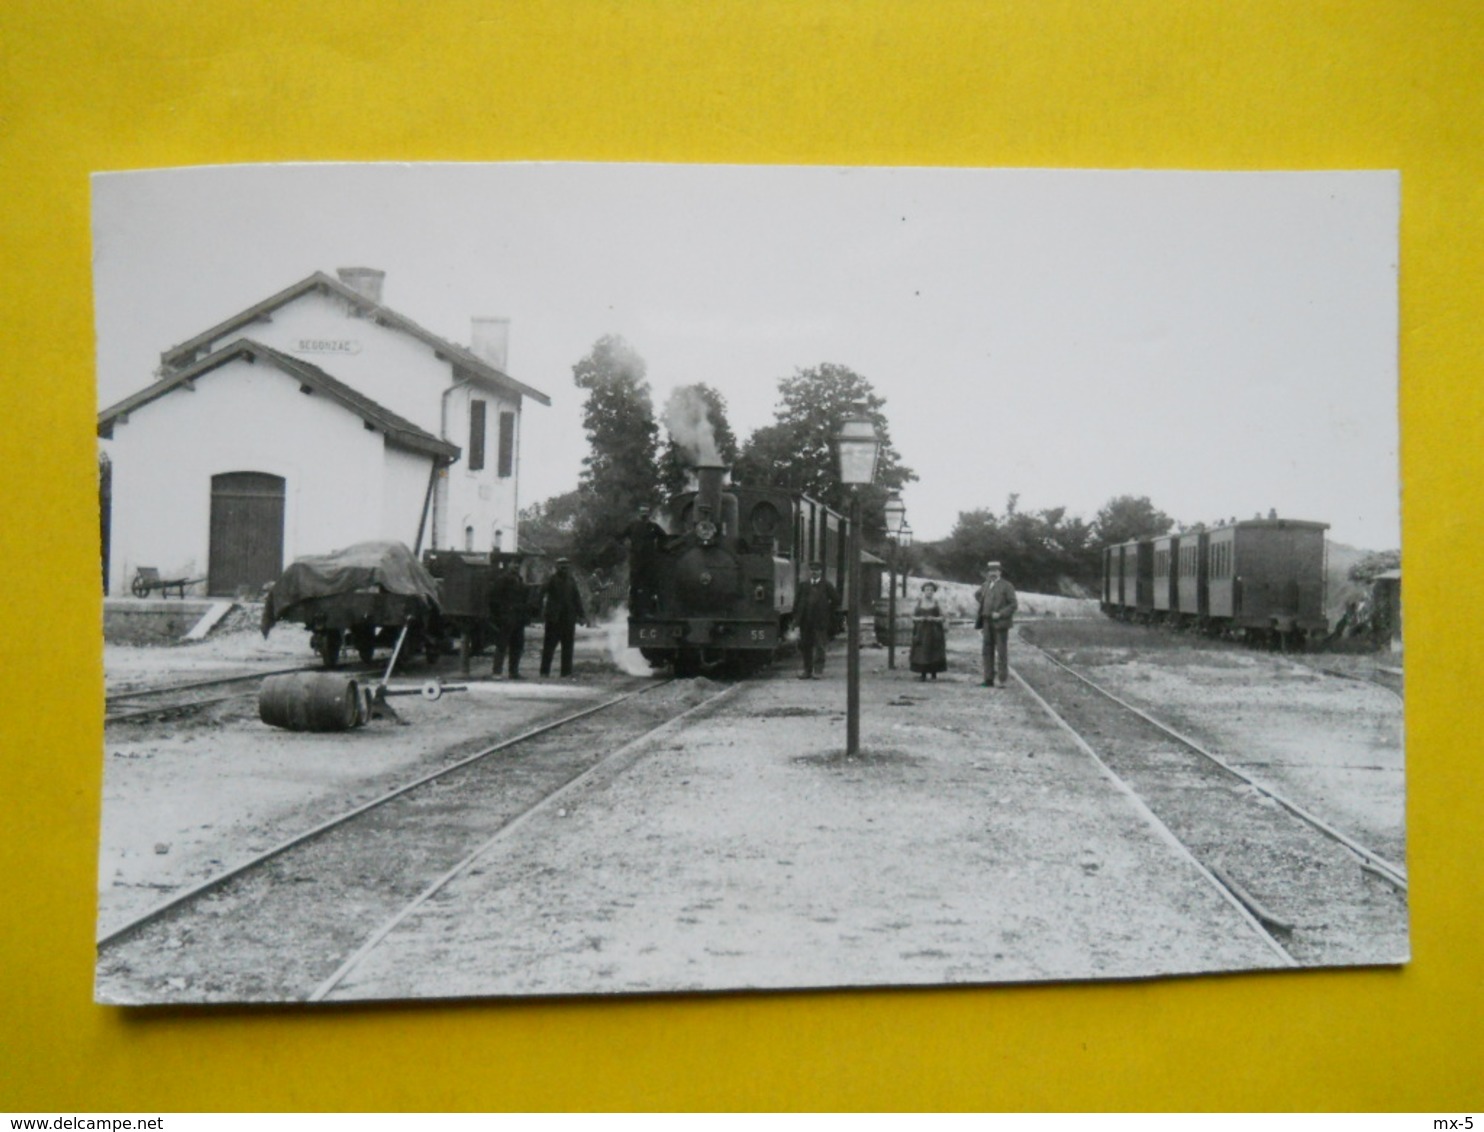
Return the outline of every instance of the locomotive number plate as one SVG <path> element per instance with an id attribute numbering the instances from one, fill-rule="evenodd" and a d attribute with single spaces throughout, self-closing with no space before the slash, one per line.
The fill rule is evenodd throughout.
<path id="1" fill-rule="evenodd" d="M 655 623 L 651 622 L 639 623 L 631 622 L 629 626 L 629 648 L 658 647 L 673 645 L 683 636 L 685 626 L 671 623 Z M 680 630 L 680 637 L 675 633 L 676 629 Z"/>

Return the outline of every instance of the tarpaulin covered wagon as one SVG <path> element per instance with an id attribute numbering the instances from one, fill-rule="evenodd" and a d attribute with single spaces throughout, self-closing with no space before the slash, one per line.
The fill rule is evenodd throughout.
<path id="1" fill-rule="evenodd" d="M 368 664 L 379 645 L 393 645 L 405 627 L 408 631 L 402 654 L 425 648 L 434 660 L 442 644 L 434 630 L 439 614 L 438 582 L 403 543 L 371 540 L 326 555 L 304 556 L 290 565 L 272 587 L 265 601 L 261 627 L 265 636 L 279 620 L 302 624 L 312 632 L 311 645 L 329 669 L 337 666 L 343 644 L 350 643 Z"/>

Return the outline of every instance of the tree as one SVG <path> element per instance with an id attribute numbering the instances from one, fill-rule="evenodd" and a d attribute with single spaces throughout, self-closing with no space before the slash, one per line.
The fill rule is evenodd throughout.
<path id="1" fill-rule="evenodd" d="M 1399 548 L 1385 551 L 1369 552 L 1351 566 L 1348 572 L 1348 580 L 1366 586 L 1370 586 L 1381 573 L 1399 568 L 1401 564 L 1401 553 Z"/>
<path id="2" fill-rule="evenodd" d="M 925 549 L 928 562 L 947 577 L 976 582 L 982 578 L 985 562 L 1000 561 L 1005 574 L 1018 586 L 1038 593 L 1078 593 L 1080 588 L 1097 584 L 1099 565 L 1098 552 L 1091 539 L 1092 525 L 1076 516 L 1067 517 L 1065 506 L 1030 512 L 1020 510 L 1018 494 L 1009 495 L 1003 517 L 986 508 L 961 513 L 949 537 Z"/>
<path id="3" fill-rule="evenodd" d="M 827 363 L 798 371 L 779 382 L 780 398 L 773 424 L 755 430 L 742 449 L 734 478 L 745 484 L 781 486 L 800 490 L 842 512 L 848 501 L 848 490 L 840 483 L 832 441 L 844 420 L 860 406 L 872 420 L 882 443 L 873 485 L 862 490 L 863 523 L 866 530 L 883 528 L 882 510 L 887 494 L 918 478 L 902 461 L 891 443 L 884 398 L 876 395 L 869 381 L 843 365 Z"/>
<path id="4" fill-rule="evenodd" d="M 660 462 L 661 484 L 666 496 L 685 490 L 689 479 L 688 470 L 697 464 L 721 464 L 734 467 L 738 458 L 738 444 L 727 418 L 727 406 L 723 394 L 703 382 L 675 388 L 666 402 L 663 418 L 668 438 Z"/>
<path id="5" fill-rule="evenodd" d="M 572 367 L 576 386 L 588 390 L 583 421 L 591 445 L 579 483 L 579 501 L 573 523 L 576 543 L 573 556 L 589 569 L 614 565 L 623 555 L 617 539 L 639 504 L 656 502 L 659 488 L 658 433 L 644 359 L 622 337 L 610 334 L 597 340 L 591 352 Z"/>
<path id="6" fill-rule="evenodd" d="M 584 494 L 580 488 L 529 505 L 519 511 L 521 548 L 539 551 L 552 556 L 569 555 L 576 549 L 578 518 L 585 505 Z"/>
<path id="7" fill-rule="evenodd" d="M 1097 513 L 1092 526 L 1096 541 L 1103 546 L 1163 535 L 1176 525 L 1175 520 L 1153 506 L 1148 496 L 1121 495 L 1112 499 Z"/>

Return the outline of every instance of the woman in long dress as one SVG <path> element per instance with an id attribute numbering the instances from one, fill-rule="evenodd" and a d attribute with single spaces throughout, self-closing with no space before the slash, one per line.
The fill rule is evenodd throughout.
<path id="1" fill-rule="evenodd" d="M 946 671 L 946 653 L 945 620 L 936 599 L 937 586 L 927 581 L 921 588 L 919 599 L 913 613 L 913 635 L 910 656 L 910 669 L 919 674 L 919 681 L 925 681 L 931 676 L 935 681 L 937 673 Z"/>

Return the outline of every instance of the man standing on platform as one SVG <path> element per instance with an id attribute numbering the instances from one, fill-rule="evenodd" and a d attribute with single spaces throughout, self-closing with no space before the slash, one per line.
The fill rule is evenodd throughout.
<path id="1" fill-rule="evenodd" d="M 823 563 L 816 561 L 810 564 L 809 578 L 797 587 L 794 604 L 795 617 L 800 636 L 800 649 L 803 656 L 803 670 L 798 679 L 817 679 L 822 676 L 825 663 L 825 649 L 834 617 L 837 595 L 832 585 L 823 579 Z"/>
<path id="2" fill-rule="evenodd" d="M 974 627 L 983 633 L 982 659 L 983 667 L 983 687 L 994 687 L 997 672 L 1000 685 L 1008 683 L 1008 635 L 1019 603 L 1013 585 L 1001 577 L 1000 562 L 991 561 L 986 564 L 985 583 L 978 592 L 978 613 Z"/>
<path id="3" fill-rule="evenodd" d="M 524 646 L 525 633 L 530 611 L 530 594 L 516 563 L 511 560 L 492 580 L 489 595 L 490 615 L 495 629 L 492 676 L 499 677 L 508 657 L 509 679 L 520 680 L 519 665 Z"/>
<path id="4" fill-rule="evenodd" d="M 586 621 L 580 591 L 569 570 L 569 558 L 561 557 L 556 560 L 556 570 L 544 587 L 543 598 L 544 637 L 540 672 L 543 677 L 550 676 L 552 657 L 559 643 L 561 648 L 561 676 L 568 677 L 573 674 L 573 655 L 575 640 L 575 627 L 579 621 Z"/>

